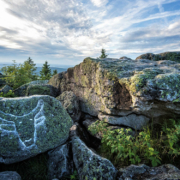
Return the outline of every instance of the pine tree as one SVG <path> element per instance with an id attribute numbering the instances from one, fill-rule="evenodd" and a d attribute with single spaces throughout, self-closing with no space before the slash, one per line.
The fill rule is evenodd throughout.
<path id="1" fill-rule="evenodd" d="M 51 78 L 51 71 L 50 66 L 46 60 L 45 63 L 44 63 L 41 71 L 40 72 L 40 76 L 41 74 L 40 78 L 43 80 L 47 80 Z"/>
<path id="2" fill-rule="evenodd" d="M 105 49 L 102 49 L 101 52 L 101 56 L 98 58 L 107 58 L 105 57 L 109 56 L 104 53 L 106 52 Z"/>
<path id="3" fill-rule="evenodd" d="M 52 71 L 54 72 L 53 73 L 52 76 L 56 75 L 58 73 L 56 69 Z"/>
<path id="4" fill-rule="evenodd" d="M 25 69 L 27 69 L 27 73 L 32 80 L 37 80 L 37 74 L 36 76 L 35 72 L 37 68 L 36 65 L 33 60 L 29 57 L 24 63 Z"/>

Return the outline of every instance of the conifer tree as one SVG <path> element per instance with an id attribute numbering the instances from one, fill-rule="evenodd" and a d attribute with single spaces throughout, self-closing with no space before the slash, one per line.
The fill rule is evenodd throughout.
<path id="1" fill-rule="evenodd" d="M 56 69 L 52 71 L 54 72 L 53 73 L 52 76 L 56 75 L 58 73 Z"/>
<path id="2" fill-rule="evenodd" d="M 29 57 L 24 63 L 25 69 L 29 70 L 27 72 L 29 76 L 32 80 L 37 80 L 37 74 L 36 76 L 35 72 L 37 68 L 36 65 L 33 60 Z"/>
<path id="3" fill-rule="evenodd" d="M 50 66 L 46 60 L 45 63 L 44 63 L 41 71 L 40 72 L 40 76 L 41 74 L 40 78 L 43 80 L 47 80 L 51 78 L 51 71 Z"/>
<path id="4" fill-rule="evenodd" d="M 109 55 L 104 54 L 106 53 L 105 49 L 102 49 L 101 52 L 101 56 L 98 58 L 105 58 Z"/>

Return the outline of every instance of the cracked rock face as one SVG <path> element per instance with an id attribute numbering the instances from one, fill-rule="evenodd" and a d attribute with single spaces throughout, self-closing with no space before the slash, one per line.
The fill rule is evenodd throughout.
<path id="1" fill-rule="evenodd" d="M 72 120 L 59 101 L 52 97 L 48 96 L 30 96 L 32 97 L 14 98 L 1 98 L 0 101 L 0 159 L 0 163 L 8 164 L 18 162 L 24 160 L 28 158 L 44 152 L 48 150 L 56 147 L 64 143 L 68 139 L 69 135 L 69 129 L 72 125 Z"/>
<path id="2" fill-rule="evenodd" d="M 123 116 L 127 117 L 128 121 L 134 121 L 134 115 L 130 114 L 142 115 L 143 122 L 148 122 L 149 118 L 158 118 L 163 116 L 175 114 L 180 116 L 180 72 L 180 65 L 176 62 L 168 60 L 153 61 L 145 59 L 139 59 L 135 60 L 127 59 L 114 59 L 110 58 L 100 59 L 86 58 L 81 64 L 77 65 L 73 68 L 69 68 L 66 72 L 60 73 L 54 76 L 49 80 L 49 84 L 59 89 L 59 92 L 69 91 L 73 91 L 80 101 L 80 107 L 81 111 L 97 117 L 100 112 L 107 115 L 120 116 L 119 119 Z"/>

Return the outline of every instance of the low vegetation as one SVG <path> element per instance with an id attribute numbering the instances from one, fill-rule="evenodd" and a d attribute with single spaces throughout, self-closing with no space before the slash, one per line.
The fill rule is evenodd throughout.
<path id="1" fill-rule="evenodd" d="M 36 64 L 34 64 L 33 60 L 29 57 L 28 59 L 21 64 L 17 64 L 16 61 L 13 60 L 13 64 L 9 66 L 6 66 L 0 69 L 5 77 L 1 78 L 2 79 L 6 81 L 6 84 L 12 87 L 15 89 L 19 87 L 24 84 L 28 83 L 32 81 L 39 80 L 47 80 L 51 78 L 53 74 L 54 75 L 57 74 L 57 70 L 54 70 L 52 75 L 51 73 L 50 64 L 49 66 L 47 60 L 43 65 L 42 69 L 40 73 L 40 76 L 38 76 L 35 72 L 37 68 L 36 69 Z"/>
<path id="2" fill-rule="evenodd" d="M 16 97 L 13 91 L 11 89 L 9 92 L 5 94 L 2 92 L 0 93 L 0 97 L 12 97 L 10 98 Z"/>
<path id="3" fill-rule="evenodd" d="M 127 166 L 131 164 L 138 164 L 143 163 L 147 165 L 155 167 L 156 166 L 167 163 L 174 164 L 177 168 L 180 164 L 176 163 L 180 156 L 180 145 L 179 147 L 180 122 L 171 119 L 168 121 L 166 120 L 164 124 L 159 129 L 159 134 L 156 128 L 155 132 L 152 125 L 145 127 L 137 136 L 137 130 L 135 138 L 127 133 L 132 131 L 129 127 L 125 132 L 121 129 L 111 130 L 107 129 L 107 123 L 101 121 L 97 121 L 88 128 L 94 134 L 101 132 L 102 134 L 102 143 L 101 147 L 98 152 L 102 156 L 110 160 L 114 165 L 118 167 L 122 167 Z"/>

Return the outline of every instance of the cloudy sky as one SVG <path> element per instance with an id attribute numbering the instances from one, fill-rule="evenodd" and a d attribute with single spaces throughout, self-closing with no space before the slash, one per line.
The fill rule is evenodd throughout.
<path id="1" fill-rule="evenodd" d="M 97 57 L 101 55 L 101 48 L 105 49 L 110 58 L 119 58 L 123 56 L 129 57 L 133 59 L 142 54 L 147 52 L 158 53 L 168 51 L 180 51 L 180 0 L 37 0 L 0 0 L 0 63 L 11 62 L 14 60 L 19 63 L 24 62 L 29 56 L 33 59 L 35 63 L 43 63 L 47 60 L 51 64 L 75 65 L 81 63 L 85 57 Z"/>

